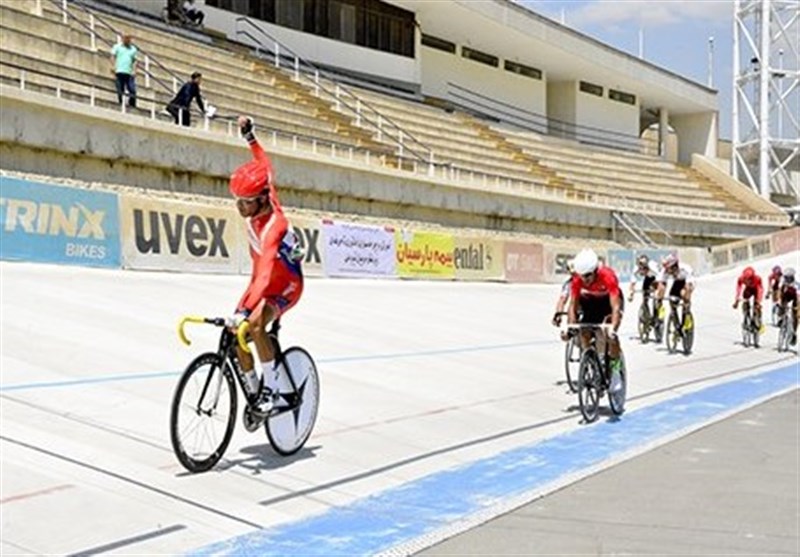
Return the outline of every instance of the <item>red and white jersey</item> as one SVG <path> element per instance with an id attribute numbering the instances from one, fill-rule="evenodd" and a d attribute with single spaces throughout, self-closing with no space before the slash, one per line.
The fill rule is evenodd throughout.
<path id="1" fill-rule="evenodd" d="M 276 282 L 280 284 L 294 280 L 299 280 L 301 276 L 298 242 L 280 205 L 274 185 L 270 182 L 269 197 L 272 209 L 270 213 L 258 215 L 247 219 L 246 224 L 250 253 L 253 263 L 250 282 L 236 309 L 252 311 L 270 292 L 270 285 Z M 249 144 L 255 159 L 269 164 L 269 159 L 260 144 L 254 140 Z"/>
<path id="2" fill-rule="evenodd" d="M 605 266 L 598 268 L 596 277 L 593 283 L 586 285 L 581 276 L 576 274 L 573 278 L 571 285 L 571 295 L 573 299 L 584 299 L 608 297 L 619 297 L 620 293 L 619 282 L 615 272 L 609 267 Z"/>

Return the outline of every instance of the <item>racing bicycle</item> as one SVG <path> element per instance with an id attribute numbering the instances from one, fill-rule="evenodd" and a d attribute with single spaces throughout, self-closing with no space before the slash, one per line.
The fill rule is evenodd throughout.
<path id="1" fill-rule="evenodd" d="M 783 307 L 779 314 L 778 323 L 779 327 L 778 338 L 778 351 L 783 352 L 789 351 L 791 348 L 794 335 L 794 323 L 795 315 L 794 308 L 789 308 Z"/>
<path id="2" fill-rule="evenodd" d="M 564 361 L 566 381 L 570 392 L 574 393 L 578 393 L 578 376 L 579 366 L 581 359 L 581 353 L 579 340 L 574 335 L 570 335 L 565 342 L 565 348 Z M 556 316 L 567 316 L 567 312 L 560 312 Z"/>
<path id="3" fill-rule="evenodd" d="M 655 299 L 650 293 L 646 293 L 638 289 L 636 292 L 642 292 L 642 301 L 639 309 L 638 318 L 638 331 L 640 340 L 643 344 L 648 342 L 651 331 L 657 344 L 662 341 L 664 322 L 659 316 L 658 305 Z"/>
<path id="4" fill-rule="evenodd" d="M 237 382 L 244 395 L 243 423 L 246 430 L 252 432 L 264 426 L 269 443 L 278 454 L 285 456 L 292 455 L 303 447 L 310 435 L 316 420 L 319 401 L 319 381 L 316 367 L 310 354 L 298 346 L 282 351 L 279 342 L 280 319 L 273 321 L 268 336 L 273 345 L 279 372 L 278 393 L 274 407 L 266 414 L 260 413 L 257 406 L 261 393 L 249 393 L 246 387 L 246 380 L 237 355 L 236 344 L 249 353 L 248 341 L 249 323 L 245 322 L 234 332 L 227 326 L 224 318 L 185 317 L 179 322 L 178 335 L 185 344 L 191 344 L 184 332 L 185 323 L 201 323 L 221 327 L 221 332 L 217 350 L 200 354 L 188 366 L 179 379 L 173 396 L 170 418 L 170 438 L 175 455 L 183 466 L 192 473 L 204 472 L 214 467 L 224 454 L 231 440 L 236 420 L 237 402 Z"/>
<path id="5" fill-rule="evenodd" d="M 752 346 L 756 348 L 759 348 L 760 325 L 757 321 L 755 314 L 755 308 L 751 305 L 750 300 L 743 300 L 742 305 L 743 318 L 741 328 L 742 326 L 742 333 L 743 345 L 746 347 Z"/>
<path id="6" fill-rule="evenodd" d="M 578 400 L 581 413 L 586 423 L 594 422 L 599 415 L 599 402 L 607 391 L 610 409 L 615 416 L 623 414 L 626 399 L 627 383 L 624 355 L 620 351 L 621 367 L 621 388 L 616 392 L 609 391 L 611 380 L 611 359 L 609 353 L 609 341 L 603 342 L 604 347 L 602 355 L 597 346 L 598 336 L 612 329 L 608 324 L 599 325 L 593 324 L 576 324 L 567 326 L 573 337 L 579 337 L 578 331 L 589 329 L 591 336 L 587 347 L 582 350 L 578 375 Z"/>
<path id="7" fill-rule="evenodd" d="M 678 350 L 679 345 L 685 355 L 690 355 L 694 341 L 695 322 L 692 313 L 686 307 L 685 303 L 681 297 L 675 296 L 669 296 L 670 308 L 670 314 L 667 320 L 665 337 L 667 348 L 670 353 L 674 353 Z"/>

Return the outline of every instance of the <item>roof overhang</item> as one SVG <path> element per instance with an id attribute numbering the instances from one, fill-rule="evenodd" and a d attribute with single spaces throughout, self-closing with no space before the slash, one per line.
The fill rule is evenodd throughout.
<path id="1" fill-rule="evenodd" d="M 432 35 L 504 58 L 526 64 L 543 70 L 549 82 L 583 80 L 637 95 L 643 109 L 664 107 L 672 114 L 687 114 L 718 110 L 717 91 L 639 58 L 614 48 L 508 0 L 384 0 L 414 13 L 423 33 Z"/>

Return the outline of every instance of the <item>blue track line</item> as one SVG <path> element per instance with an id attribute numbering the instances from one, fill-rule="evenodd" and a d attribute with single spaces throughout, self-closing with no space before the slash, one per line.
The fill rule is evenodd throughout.
<path id="1" fill-rule="evenodd" d="M 433 532 L 521 494 L 542 488 L 571 474 L 578 474 L 611 458 L 692 427 L 699 427 L 715 417 L 753 402 L 800 386 L 800 370 L 796 363 L 788 366 L 710 387 L 625 414 L 619 421 L 608 421 L 585 427 L 449 470 L 442 471 L 300 521 L 244 535 L 198 549 L 190 555 L 326 556 L 337 555 L 372 555 Z"/>
<path id="2" fill-rule="evenodd" d="M 381 360 L 395 360 L 399 359 L 448 355 L 473 352 L 479 352 L 505 350 L 560 343 L 560 340 L 554 339 L 480 346 L 464 347 L 400 353 L 364 355 L 325 358 L 317 360 L 317 364 L 332 364 Z M 33 382 L 0 386 L 0 393 L 7 392 L 48 388 L 68 387 L 82 385 L 164 378 L 165 377 L 177 377 L 183 371 L 170 371 L 135 374 L 128 374 L 92 377 L 80 379 L 44 382 Z"/>

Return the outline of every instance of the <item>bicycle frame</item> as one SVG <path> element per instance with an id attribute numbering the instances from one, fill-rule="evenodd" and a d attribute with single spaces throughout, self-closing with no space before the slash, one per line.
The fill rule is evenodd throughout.
<path id="1" fill-rule="evenodd" d="M 248 321 L 243 322 L 234 333 L 227 327 L 224 318 L 184 317 L 179 324 L 178 333 L 184 344 L 191 344 L 184 332 L 185 323 L 204 323 L 222 327 L 217 352 L 221 359 L 230 365 L 244 396 L 247 406 L 253 408 L 258 398 L 257 394 L 249 394 L 244 382 L 244 376 L 235 347 L 237 343 L 241 349 L 249 353 L 252 352 L 246 342 L 249 331 L 249 325 Z M 280 319 L 276 319 L 267 334 L 273 346 L 277 366 L 283 365 L 292 390 L 291 394 L 282 392 L 282 398 L 286 400 L 287 405 L 276 408 L 269 415 L 274 416 L 296 409 L 302 402 L 298 389 L 293 376 L 289 369 L 279 342 Z M 198 401 L 203 401 L 211 383 L 212 374 L 209 374 Z"/>

